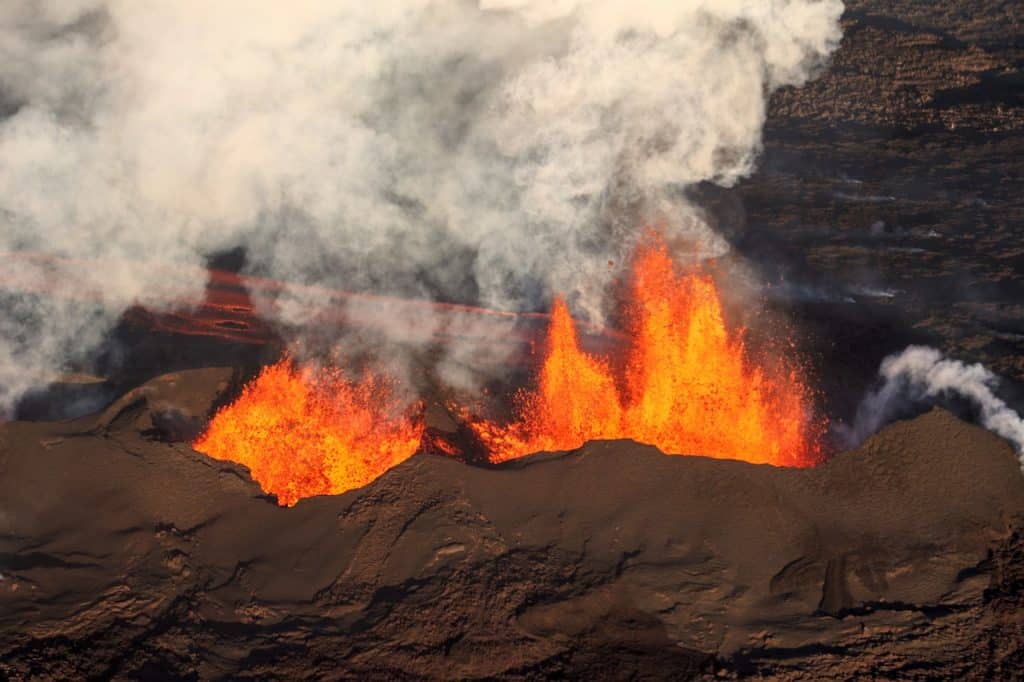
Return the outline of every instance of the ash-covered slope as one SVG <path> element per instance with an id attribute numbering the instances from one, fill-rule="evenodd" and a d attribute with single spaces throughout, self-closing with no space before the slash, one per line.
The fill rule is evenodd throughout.
<path id="1" fill-rule="evenodd" d="M 870 674 L 1012 676 L 1022 663 L 1020 528 L 1024 518 L 1024 479 L 1007 444 L 940 411 L 891 427 L 865 445 L 813 470 L 789 470 L 695 457 L 670 457 L 631 442 L 599 442 L 563 455 L 538 455 L 499 469 L 472 467 L 440 456 L 418 455 L 362 490 L 279 508 L 236 466 L 203 457 L 183 444 L 152 439 L 190 421 L 182 413 L 167 421 L 167 396 L 191 393 L 190 409 L 202 413 L 227 386 L 229 374 L 210 369 L 158 380 L 100 416 L 63 424 L 13 423 L 0 427 L 0 671 L 13 678 L 152 677 L 531 677 L 559 674 L 678 678 L 753 672 L 820 679 Z"/>

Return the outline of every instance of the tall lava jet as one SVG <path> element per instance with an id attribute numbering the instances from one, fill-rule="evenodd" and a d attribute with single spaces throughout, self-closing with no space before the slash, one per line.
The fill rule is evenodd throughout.
<path id="1" fill-rule="evenodd" d="M 497 462 L 536 452 L 578 448 L 588 440 L 626 438 L 657 446 L 665 452 L 731 458 L 789 466 L 808 466 L 820 459 L 820 423 L 813 418 L 809 390 L 796 364 L 777 357 L 773 366 L 760 366 L 749 359 L 740 333 L 728 330 L 714 280 L 709 275 L 678 273 L 663 240 L 651 236 L 635 256 L 626 309 L 628 346 L 623 361 L 613 362 L 581 351 L 575 326 L 563 301 L 556 300 L 536 389 L 522 391 L 516 399 L 517 419 L 507 426 L 477 419 L 471 424 Z M 622 367 L 622 376 L 616 376 L 615 366 Z"/>

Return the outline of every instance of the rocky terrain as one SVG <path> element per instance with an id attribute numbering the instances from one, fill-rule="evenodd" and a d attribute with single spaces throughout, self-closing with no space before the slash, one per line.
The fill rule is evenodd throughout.
<path id="1" fill-rule="evenodd" d="M 802 87 L 781 90 L 771 98 L 760 170 L 733 190 L 710 191 L 723 227 L 736 231 L 736 247 L 774 284 L 787 309 L 799 319 L 812 362 L 817 364 L 831 415 L 846 415 L 882 357 L 912 342 L 929 343 L 967 361 L 981 361 L 1016 384 L 1011 388 L 1019 392 L 1024 376 L 1024 329 L 1021 325 L 1024 207 L 1024 9 L 1018 1 L 980 0 L 964 3 L 923 0 L 846 0 L 843 41 L 825 73 Z"/>
<path id="2" fill-rule="evenodd" d="M 231 371 L 210 369 L 164 376 L 129 394 L 101 414 L 65 423 L 8 423 L 0 432 L 0 673 L 13 679 L 158 678 L 542 678 L 554 675 L 674 679 L 751 674 L 817 679 L 865 676 L 1008 678 L 1024 663 L 1021 565 L 1024 483 L 1015 455 L 1005 442 L 940 410 L 889 428 L 861 447 L 814 469 L 784 469 L 696 457 L 673 457 L 631 442 L 596 442 L 570 453 L 541 454 L 501 467 L 470 466 L 447 457 L 419 454 L 361 490 L 280 508 L 237 466 L 198 455 L 179 439 L 230 390 Z"/>

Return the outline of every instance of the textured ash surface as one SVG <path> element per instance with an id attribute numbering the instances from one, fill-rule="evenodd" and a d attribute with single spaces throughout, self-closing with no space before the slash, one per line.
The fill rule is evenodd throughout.
<path id="1" fill-rule="evenodd" d="M 713 193 L 724 228 L 737 230 L 736 243 L 797 310 L 833 415 L 847 416 L 881 358 L 912 341 L 930 343 L 965 360 L 981 361 L 1016 382 L 1024 381 L 1024 279 L 1024 250 L 1024 4 L 1011 1 L 981 0 L 963 3 L 928 0 L 847 0 L 843 41 L 826 73 L 803 87 L 781 90 L 772 98 L 760 172 L 734 190 Z"/>
<path id="2" fill-rule="evenodd" d="M 158 440 L 211 407 L 228 387 L 229 371 L 204 370 L 158 379 L 100 415 L 67 423 L 11 423 L 0 429 L 0 671 L 15 679 L 172 677 L 229 678 L 485 677 L 536 678 L 559 674 L 602 678 L 634 675 L 666 679 L 754 673 L 841 679 L 865 674 L 1007 676 L 1022 662 L 1020 532 L 1024 519 L 1024 477 L 1008 444 L 939 410 L 887 430 L 863 446 L 813 470 L 791 470 L 695 457 L 671 457 L 632 442 L 599 442 L 563 455 L 538 455 L 501 468 L 476 468 L 441 456 L 417 455 L 362 490 L 279 508 L 237 466 L 208 459 L 180 443 Z M 167 406 L 175 396 L 189 399 L 168 421 Z"/>

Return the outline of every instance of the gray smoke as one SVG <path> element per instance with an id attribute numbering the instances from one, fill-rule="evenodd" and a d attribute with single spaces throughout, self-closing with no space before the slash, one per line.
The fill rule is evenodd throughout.
<path id="1" fill-rule="evenodd" d="M 967 400 L 979 410 L 981 422 L 983 426 L 1013 443 L 1024 468 L 1024 419 L 994 393 L 1000 379 L 981 364 L 968 365 L 946 357 L 937 349 L 921 346 L 910 346 L 900 353 L 884 358 L 879 372 L 884 384 L 864 398 L 858 409 L 854 424 L 843 432 L 852 445 L 859 444 L 873 434 L 909 405 L 932 401 L 944 397 L 957 397 Z"/>
<path id="2" fill-rule="evenodd" d="M 566 294 L 577 314 L 599 321 L 604 311 L 606 286 L 640 226 L 654 220 L 707 255 L 722 254 L 728 246 L 683 199 L 683 188 L 705 180 L 728 186 L 753 169 L 770 91 L 807 80 L 839 43 L 841 0 L 481 0 L 387 0 L 371 3 L 306 0 L 6 0 L 0 7 L 0 249 L 85 259 L 49 283 L 68 294 L 84 280 L 95 294 L 87 307 L 23 298 L 5 304 L 0 332 L 0 411 L 46 374 L 89 352 L 128 304 L 200 296 L 204 282 L 193 274 L 209 253 L 240 246 L 250 255 L 250 271 L 291 282 L 475 301 L 508 311 L 536 307 L 556 292 Z M 310 306 L 285 302 L 264 313 L 284 323 L 300 325 Z"/>

